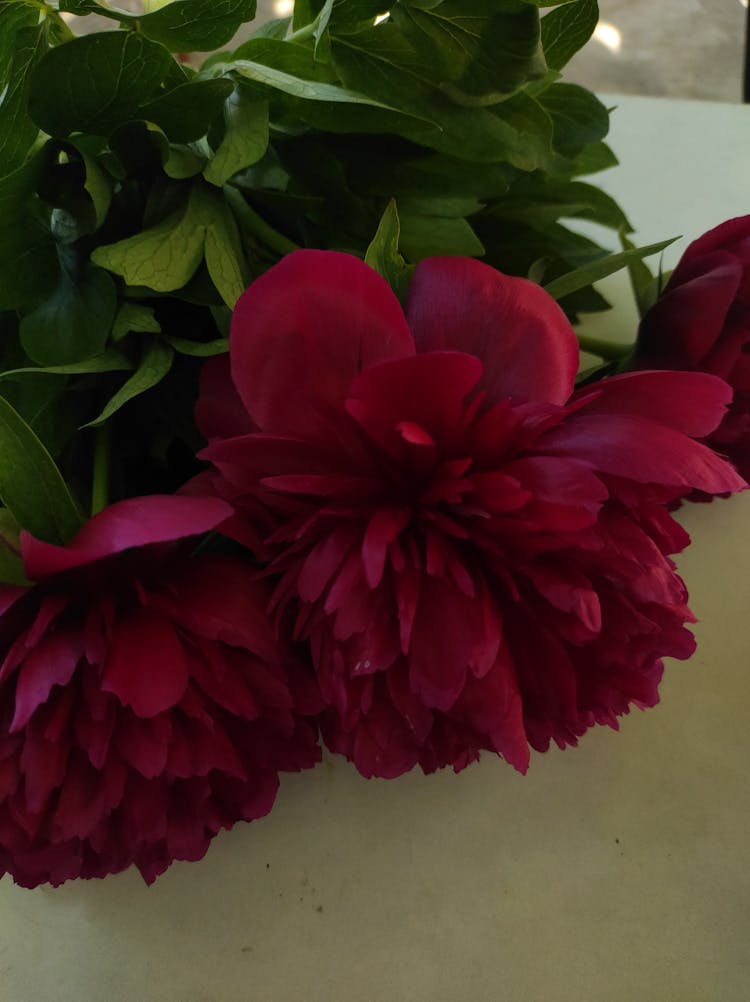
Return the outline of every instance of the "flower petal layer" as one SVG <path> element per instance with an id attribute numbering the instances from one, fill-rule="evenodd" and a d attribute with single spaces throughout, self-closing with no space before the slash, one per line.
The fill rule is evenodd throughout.
<path id="1" fill-rule="evenodd" d="M 466 258 L 429 258 L 417 266 L 409 294 L 407 317 L 418 351 L 455 350 L 474 355 L 482 361 L 484 368 L 483 386 L 492 402 L 508 397 L 516 401 L 537 400 L 560 404 L 565 403 L 572 392 L 579 359 L 578 343 L 573 329 L 558 304 L 537 285 L 524 279 L 507 276 L 480 262 Z"/>
<path id="2" fill-rule="evenodd" d="M 352 379 L 361 371 L 383 360 L 414 354 L 413 341 L 400 306 L 389 286 L 373 269 L 351 255 L 308 250 L 292 253 L 254 282 L 238 301 L 233 317 L 230 339 L 232 377 L 250 418 L 264 431 L 290 435 L 328 430 L 336 410 L 346 397 Z"/>

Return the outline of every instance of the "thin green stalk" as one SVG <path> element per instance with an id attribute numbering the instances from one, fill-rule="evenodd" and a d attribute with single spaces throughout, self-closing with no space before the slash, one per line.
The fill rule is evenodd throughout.
<path id="1" fill-rule="evenodd" d="M 312 21 L 286 36 L 286 41 L 299 42 L 313 37 L 320 23 L 322 10 Z"/>
<path id="2" fill-rule="evenodd" d="M 107 506 L 109 499 L 109 483 L 111 448 L 111 433 L 109 424 L 105 423 L 97 428 L 95 444 L 92 482 L 91 503 L 91 515 L 95 515 Z"/>
<path id="3" fill-rule="evenodd" d="M 241 227 L 259 240 L 265 247 L 269 248 L 282 256 L 299 249 L 298 245 L 291 241 L 268 224 L 262 218 L 245 200 L 241 193 L 236 189 L 226 185 L 224 190 L 226 197 L 235 213 Z"/>

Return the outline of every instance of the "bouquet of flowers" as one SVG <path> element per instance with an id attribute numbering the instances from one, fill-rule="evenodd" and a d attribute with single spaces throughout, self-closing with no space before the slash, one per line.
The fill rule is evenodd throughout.
<path id="1" fill-rule="evenodd" d="M 635 248 L 625 214 L 603 191 L 579 178 L 611 166 L 607 109 L 586 89 L 560 81 L 562 69 L 597 25 L 597 0 L 296 0 L 293 15 L 265 23 L 237 48 L 230 41 L 255 16 L 255 0 L 174 0 L 134 14 L 95 0 L 0 0 L 0 870 L 24 886 L 103 876 L 135 865 L 150 883 L 175 860 L 198 860 L 217 832 L 270 811 L 282 772 L 314 767 L 324 745 L 369 777 L 465 767 L 489 750 L 524 773 L 532 750 L 574 745 L 588 728 L 657 702 L 664 657 L 688 658 L 694 649 L 687 591 L 670 558 L 690 541 L 671 513 L 681 501 L 741 491 L 750 463 L 750 217 L 727 222 L 692 245 L 671 277 L 653 276 L 642 260 L 667 244 Z M 643 317 L 637 344 L 580 374 L 577 315 L 608 307 L 592 283 L 627 266 Z M 618 232 L 622 249 L 612 254 L 565 223 L 591 220 Z M 112 27 L 77 37 L 69 16 L 104 15 Z"/>

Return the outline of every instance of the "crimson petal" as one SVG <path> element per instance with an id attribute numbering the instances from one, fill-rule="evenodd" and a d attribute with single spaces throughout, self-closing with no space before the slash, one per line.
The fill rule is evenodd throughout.
<path id="1" fill-rule="evenodd" d="M 575 402 L 586 401 L 585 414 L 629 414 L 647 418 L 680 431 L 689 436 L 698 438 L 706 436 L 720 424 L 732 399 L 732 388 L 719 377 L 700 372 L 642 371 L 619 375 L 599 382 L 576 395 Z"/>
<path id="2" fill-rule="evenodd" d="M 263 430 L 281 434 L 310 433 L 329 427 L 331 417 L 344 401 L 354 376 L 380 361 L 414 354 L 413 341 L 400 306 L 390 287 L 375 271 L 354 256 L 336 252 L 305 250 L 290 254 L 253 283 L 239 299 L 234 312 L 230 337 L 232 378 L 251 419 Z"/>
<path id="3" fill-rule="evenodd" d="M 89 520 L 66 546 L 59 546 L 39 540 L 23 530 L 21 534 L 21 548 L 26 575 L 33 580 L 39 580 L 51 575 L 93 562 L 134 547 L 176 540 L 210 531 L 233 514 L 233 509 L 227 502 L 212 497 L 153 495 L 128 499 L 111 505 Z"/>
<path id="4" fill-rule="evenodd" d="M 188 665 L 183 647 L 172 625 L 164 618 L 149 610 L 136 609 L 117 623 L 112 634 L 110 655 L 104 669 L 102 687 L 106 691 L 114 693 L 123 705 L 129 705 L 139 717 L 150 718 L 176 705 L 184 694 L 188 681 Z"/>
<path id="5" fill-rule="evenodd" d="M 570 456 L 588 461 L 599 471 L 629 478 L 639 483 L 653 483 L 701 490 L 713 495 L 745 489 L 747 485 L 729 464 L 705 446 L 670 428 L 647 419 L 626 414 L 590 415 L 583 411 L 544 435 L 538 443 L 548 455 Z"/>
<path id="6" fill-rule="evenodd" d="M 424 260 L 417 266 L 410 290 L 407 316 L 418 352 L 452 349 L 475 355 L 484 363 L 484 377 L 481 384 L 488 392 L 492 402 L 508 397 L 518 400 L 538 400 L 561 404 L 567 401 L 573 389 L 579 355 L 577 339 L 561 308 L 543 289 L 528 280 L 506 276 L 485 264 L 468 258 L 442 257 Z"/>

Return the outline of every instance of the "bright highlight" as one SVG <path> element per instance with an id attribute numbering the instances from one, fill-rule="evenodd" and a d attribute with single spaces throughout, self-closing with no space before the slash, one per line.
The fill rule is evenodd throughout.
<path id="1" fill-rule="evenodd" d="M 619 52 L 621 48 L 622 38 L 621 32 L 613 25 L 604 21 L 600 21 L 593 33 L 593 37 L 612 52 Z"/>

